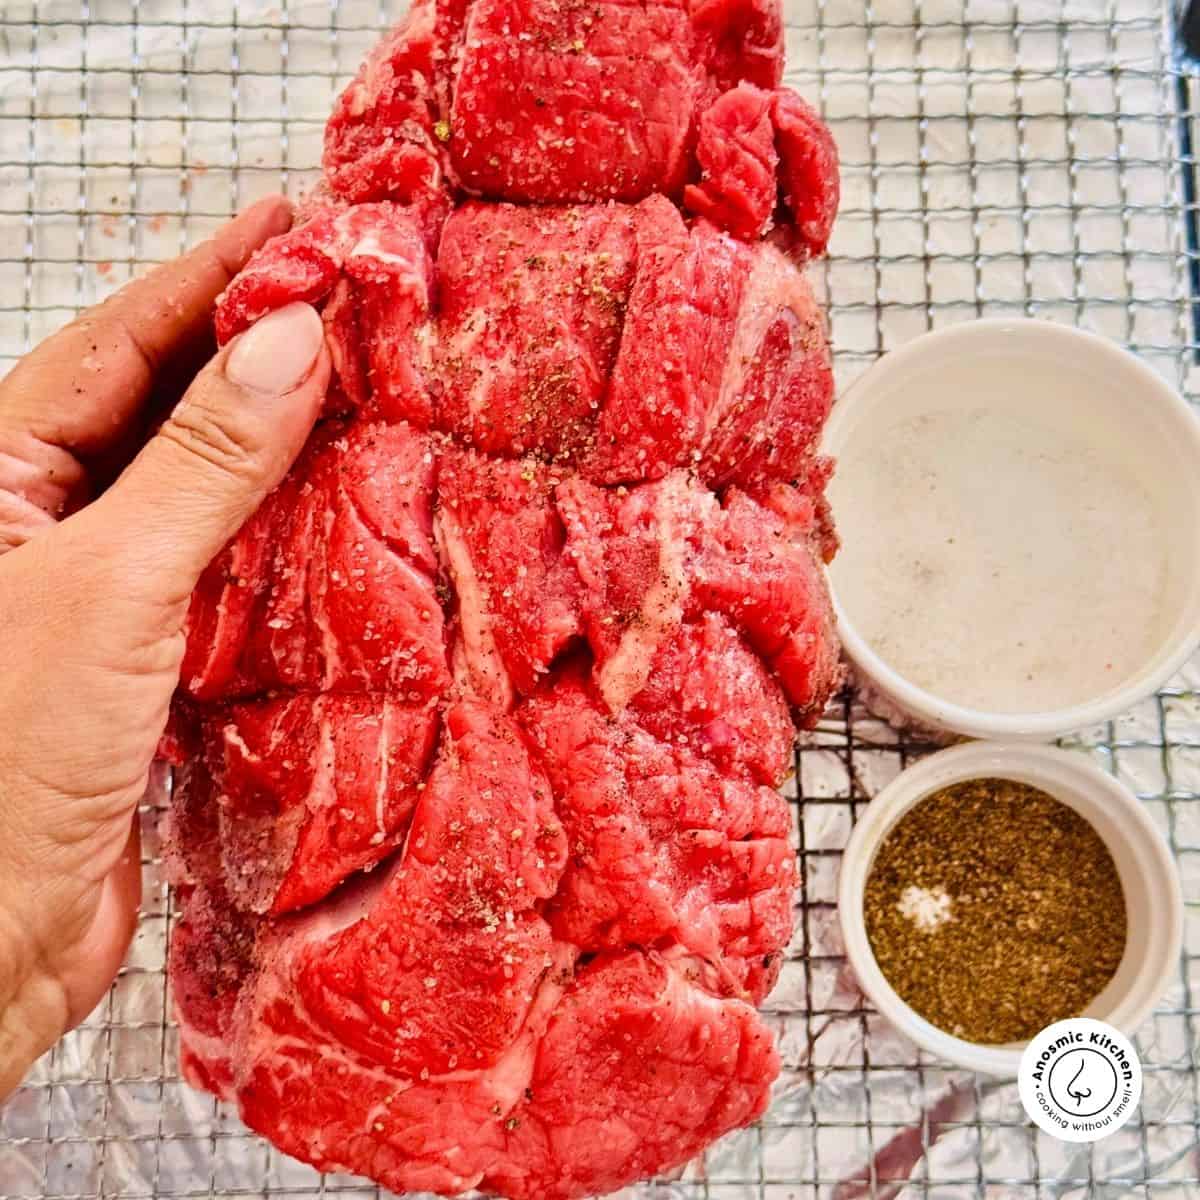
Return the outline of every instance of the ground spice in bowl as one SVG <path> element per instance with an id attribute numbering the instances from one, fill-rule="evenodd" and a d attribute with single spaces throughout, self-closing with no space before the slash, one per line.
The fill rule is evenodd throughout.
<path id="1" fill-rule="evenodd" d="M 1006 779 L 982 778 L 953 784 L 920 800 L 891 830 L 876 854 L 865 889 L 864 914 L 867 933 L 878 967 L 904 1002 L 941 1030 L 977 1044 L 1023 1042 L 1050 1023 L 1080 1013 L 1115 974 L 1127 939 L 1125 902 L 1116 866 L 1101 837 L 1072 809 L 1038 788 Z"/>

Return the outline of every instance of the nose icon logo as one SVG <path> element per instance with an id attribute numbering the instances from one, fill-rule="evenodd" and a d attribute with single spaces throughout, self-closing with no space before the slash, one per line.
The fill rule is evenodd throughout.
<path id="1" fill-rule="evenodd" d="M 1067 1087 L 1068 1096 L 1075 1101 L 1078 1106 L 1082 1107 L 1084 1101 L 1091 1097 L 1092 1093 L 1091 1088 L 1084 1088 L 1080 1086 L 1080 1080 L 1086 1071 L 1084 1065 L 1081 1061 L 1074 1076 Z"/>

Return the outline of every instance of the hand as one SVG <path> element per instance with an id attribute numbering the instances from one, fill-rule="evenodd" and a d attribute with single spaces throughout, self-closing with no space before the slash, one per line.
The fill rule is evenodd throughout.
<path id="1" fill-rule="evenodd" d="M 17 1084 L 31 1062 L 94 1008 L 115 976 L 136 925 L 141 880 L 136 812 L 179 676 L 187 601 L 201 571 L 283 476 L 305 441 L 320 408 L 330 369 L 320 318 L 308 305 L 294 304 L 270 316 L 225 348 L 202 370 L 165 422 L 122 471 L 174 379 L 211 348 L 211 305 L 256 247 L 290 226 L 290 207 L 278 197 L 258 203 L 199 248 L 131 285 L 39 346 L 0 383 L 0 1097 Z"/>

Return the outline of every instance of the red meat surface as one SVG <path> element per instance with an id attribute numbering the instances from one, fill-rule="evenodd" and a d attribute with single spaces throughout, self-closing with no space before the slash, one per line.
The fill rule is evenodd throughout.
<path id="1" fill-rule="evenodd" d="M 695 956 L 710 991 L 759 1001 L 769 991 L 779 968 L 778 950 L 790 934 L 795 865 L 788 839 L 788 805 L 775 790 L 722 774 L 689 747 L 661 743 L 626 713 L 614 719 L 599 696 L 579 678 L 567 677 L 529 701 L 522 715 L 557 794 L 572 855 L 548 915 L 558 936 L 585 951 L 631 946 L 674 946 Z"/>
<path id="2" fill-rule="evenodd" d="M 453 62 L 461 39 L 468 0 L 414 0 L 405 19 L 370 52 L 354 82 L 340 95 L 326 128 L 324 168 L 330 190 L 352 202 L 390 197 L 406 204 L 445 188 L 443 144 L 450 107 Z"/>
<path id="3" fill-rule="evenodd" d="M 807 281 L 781 253 L 767 244 L 747 246 L 702 221 L 688 231 L 674 210 L 645 241 L 626 313 L 621 346 L 597 425 L 594 454 L 585 465 L 586 473 L 603 482 L 627 482 L 657 478 L 675 466 L 693 467 L 710 486 L 803 478 L 813 457 L 815 440 L 832 404 L 833 382 L 823 319 Z"/>
<path id="4" fill-rule="evenodd" d="M 215 802 L 221 882 L 229 895 L 248 911 L 280 913 L 320 900 L 354 872 L 367 867 L 394 851 L 405 833 L 430 761 L 439 724 L 434 707 L 400 702 L 388 693 L 329 693 L 285 695 L 274 699 L 237 703 L 211 713 L 202 722 L 204 752 L 190 785 L 211 789 Z"/>
<path id="5" fill-rule="evenodd" d="M 439 696 L 448 682 L 443 613 L 436 587 L 437 562 L 432 543 L 432 487 L 434 465 L 430 439 L 405 425 L 357 424 L 347 428 L 333 421 L 317 431 L 299 464 L 206 572 L 192 598 L 182 684 L 195 697 L 208 700 L 284 687 L 304 690 L 389 691 L 413 703 Z"/>
<path id="6" fill-rule="evenodd" d="M 572 1200 L 675 1168 L 764 1110 L 780 1060 L 756 1006 L 773 986 L 791 933 L 797 871 L 788 805 L 776 790 L 790 769 L 796 728 L 814 724 L 840 677 L 824 565 L 838 544 L 822 491 L 832 466 L 816 448 L 833 393 L 825 323 L 803 269 L 826 246 L 837 202 L 837 152 L 816 113 L 781 86 L 783 31 L 777 0 L 569 4 L 551 0 L 418 0 L 339 99 L 327 128 L 323 178 L 291 231 L 265 245 L 224 293 L 215 320 L 223 343 L 293 299 L 320 308 L 334 370 L 321 421 L 292 472 L 205 572 L 191 600 L 181 687 L 163 749 L 179 766 L 167 824 L 168 861 L 183 911 L 171 938 L 170 970 L 185 1078 L 234 1104 L 247 1125 L 320 1170 L 362 1174 L 397 1192 L 493 1192 L 518 1200 Z"/>
<path id="7" fill-rule="evenodd" d="M 638 210 L 622 206 L 527 208 L 505 205 L 466 204 L 453 215 L 444 230 L 438 260 L 441 305 L 435 354 L 441 391 L 440 426 L 485 451 L 519 455 L 532 452 L 564 459 L 587 443 L 615 359 L 632 273 Z"/>
<path id="8" fill-rule="evenodd" d="M 727 92 L 702 114 L 696 152 L 702 183 L 687 187 L 684 200 L 688 208 L 739 237 L 752 241 L 768 231 L 776 203 L 778 156 L 775 149 L 772 122 L 772 94 L 745 84 Z"/>
<path id="9" fill-rule="evenodd" d="M 438 480 L 438 510 L 435 520 L 442 554 L 455 591 L 460 646 L 471 689 L 504 709 L 511 707 L 515 695 L 530 693 L 571 640 L 582 633 L 580 580 L 572 564 L 564 557 L 566 530 L 553 502 L 562 474 L 534 459 L 506 460 L 449 447 L 441 455 Z"/>
<path id="10" fill-rule="evenodd" d="M 772 508 L 731 487 L 721 499 L 680 470 L 660 482 L 626 489 L 604 489 L 577 478 L 559 489 L 559 504 L 567 527 L 567 549 L 584 583 L 585 630 L 596 659 L 596 685 L 611 709 L 622 709 L 650 680 L 656 656 L 684 625 L 706 611 L 721 613 L 763 659 L 805 723 L 817 718 L 838 676 L 837 644 L 831 635 L 830 603 L 820 564 L 818 526 L 812 512 L 785 484 L 776 485 Z"/>
<path id="11" fill-rule="evenodd" d="M 819 115 L 796 94 L 783 89 L 768 91 L 744 83 L 725 93 L 701 115 L 696 154 L 701 176 L 700 182 L 685 189 L 685 206 L 738 237 L 753 240 L 771 229 L 776 209 L 781 203 L 788 212 L 783 224 L 784 239 L 802 255 L 820 255 L 826 250 L 840 196 L 835 143 Z"/>
<path id="12" fill-rule="evenodd" d="M 673 637 L 665 638 L 657 649 L 644 687 L 631 698 L 630 706 L 641 726 L 662 740 L 693 749 L 727 774 L 745 772 L 760 782 L 777 788 L 790 771 L 795 733 L 784 692 L 761 660 L 721 614 L 710 611 L 693 623 L 682 625 Z"/>
<path id="13" fill-rule="evenodd" d="M 545 203 L 640 200 L 657 193 L 677 199 L 703 166 L 716 190 L 723 190 L 720 172 L 736 165 L 718 146 L 719 134 L 702 132 L 699 165 L 696 130 L 704 127 L 706 110 L 741 83 L 778 98 L 786 111 L 770 117 L 781 129 L 783 167 L 780 183 L 810 251 L 819 253 L 824 244 L 805 207 L 809 188 L 820 197 L 817 210 L 837 209 L 837 161 L 831 138 L 796 118 L 789 92 L 779 88 L 783 63 L 783 25 L 777 0 L 657 0 L 637 6 L 608 0 L 588 4 L 540 0 L 417 0 L 405 22 L 379 44 L 337 104 L 326 129 L 325 168 L 330 190 L 352 203 L 382 199 L 424 204 L 455 190 L 493 200 Z M 798 146 L 818 139 L 823 151 L 799 164 Z M 717 128 L 731 129 L 727 114 L 716 119 Z"/>
<path id="14" fill-rule="evenodd" d="M 326 411 L 361 409 L 366 416 L 413 421 L 428 427 L 432 411 L 425 353 L 432 298 L 433 267 L 428 244 L 439 237 L 444 213 L 432 213 L 387 202 L 349 207 L 335 204 L 317 206 L 307 222 L 271 240 L 256 254 L 223 294 L 216 321 L 218 340 L 225 342 L 271 310 L 296 299 L 311 303 L 328 300 L 323 316 L 337 385 Z"/>
<path id="15" fill-rule="evenodd" d="M 507 1121 L 504 1151 L 484 1181 L 488 1189 L 510 1196 L 571 1196 L 611 1192 L 634 1178 L 652 1175 L 666 1161 L 685 1161 L 709 1143 L 714 1129 L 738 1128 L 761 1116 L 768 1100 L 761 1081 L 776 1076 L 780 1064 L 771 1035 L 752 1008 L 739 1001 L 720 1000 L 665 955 L 631 952 L 599 956 L 577 974 L 541 1039 L 526 1097 Z"/>

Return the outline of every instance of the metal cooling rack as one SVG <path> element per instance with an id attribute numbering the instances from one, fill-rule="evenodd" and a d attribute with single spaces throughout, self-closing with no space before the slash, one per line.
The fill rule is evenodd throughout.
<path id="1" fill-rule="evenodd" d="M 828 262 L 821 268 L 842 387 L 880 353 L 928 329 L 985 314 L 1025 314 L 1083 325 L 1129 345 L 1194 396 L 1197 354 L 1194 124 L 1200 112 L 1197 83 L 1172 46 L 1177 13 L 1158 0 L 788 0 L 789 82 L 824 109 L 842 149 L 844 203 Z M 865 1008 L 841 957 L 833 895 L 840 847 L 868 798 L 926 746 L 891 728 L 848 695 L 798 752 L 793 788 L 806 886 L 792 950 L 769 1009 L 787 1060 L 777 1099 L 762 1125 L 726 1140 L 678 1180 L 637 1189 L 660 1200 L 851 1200 L 855 1198 L 1200 1197 L 1200 1087 L 1196 1068 L 1200 983 L 1200 661 L 1156 697 L 1075 743 L 1137 790 L 1179 854 L 1188 906 L 1187 952 L 1172 990 L 1137 1038 L 1147 1073 L 1139 1118 L 1094 1148 L 1067 1146 L 1031 1130 L 1010 1086 L 984 1082 L 921 1055 Z M 242 205 L 273 188 L 299 195 L 314 177 L 323 122 L 336 91 L 398 9 L 369 0 L 0 0 L 0 367 L 148 263 L 174 255 Z M 145 913 L 128 962 L 99 1010 L 40 1063 L 0 1113 L 0 1197 L 360 1197 L 377 1191 L 353 1179 L 321 1178 L 248 1134 L 229 1111 L 180 1082 L 162 965 L 172 918 L 149 804 L 145 812 Z"/>

